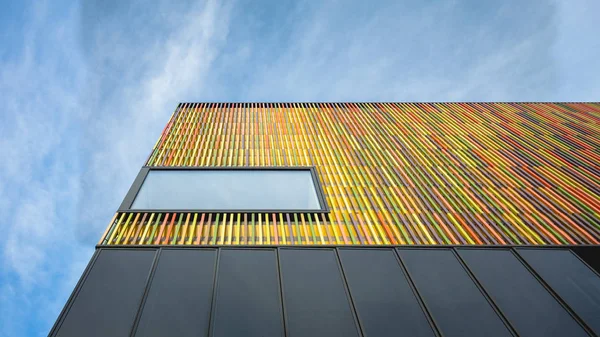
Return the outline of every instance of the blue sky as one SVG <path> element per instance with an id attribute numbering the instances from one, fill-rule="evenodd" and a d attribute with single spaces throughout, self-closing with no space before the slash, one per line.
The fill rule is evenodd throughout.
<path id="1" fill-rule="evenodd" d="M 481 101 L 600 101 L 600 27 L 594 23 L 600 8 L 598 0 L 542 1 L 408 1 L 203 1 L 197 2 L 93 1 L 2 1 L 0 16 L 0 215 L 0 336 L 46 336 L 92 254 L 95 245 L 178 102 L 183 101 Z"/>

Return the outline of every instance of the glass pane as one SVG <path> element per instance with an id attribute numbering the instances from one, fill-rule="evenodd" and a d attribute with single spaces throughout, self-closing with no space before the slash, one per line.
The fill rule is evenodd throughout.
<path id="1" fill-rule="evenodd" d="M 588 336 L 579 325 L 509 250 L 495 249 L 478 250 L 474 249 L 460 249 L 459 253 L 468 266 L 510 323 L 521 336 L 558 336 Z"/>
<path id="2" fill-rule="evenodd" d="M 281 249 L 280 254 L 280 260 L 283 292 L 287 321 L 288 337 L 303 337 L 307 336 L 316 337 L 345 337 L 358 336 L 358 331 L 336 258 L 335 252 L 331 250 L 297 249 Z"/>
<path id="3" fill-rule="evenodd" d="M 366 336 L 429 336 L 434 336 L 433 332 L 392 250 L 352 249 L 341 249 L 339 252 L 349 289 L 352 296 L 363 331 Z"/>
<path id="4" fill-rule="evenodd" d="M 189 336 L 206 336 L 208 332 L 208 323 L 212 298 L 216 251 L 212 250 L 170 250 L 166 249 L 162 251 L 142 313 L 138 327 L 136 331 L 136 336 L 157 337 L 178 336 L 182 337 Z"/>
<path id="5" fill-rule="evenodd" d="M 598 334 L 600 334 L 600 278 L 577 258 L 574 254 L 567 250 L 549 249 L 519 249 L 518 252 L 526 261 L 578 315 L 583 320 Z"/>
<path id="6" fill-rule="evenodd" d="M 123 337 L 129 336 L 141 301 L 146 283 L 154 257 L 155 250 L 102 250 L 66 317 L 56 336 L 63 337 L 104 337 L 108 336 Z"/>
<path id="7" fill-rule="evenodd" d="M 218 210 L 320 210 L 320 205 L 310 170 L 150 170 L 130 209 L 156 209 L 175 210 L 179 209 Z"/>
<path id="8" fill-rule="evenodd" d="M 403 260 L 410 275 L 417 289 L 428 308 L 435 322 L 444 336 L 462 337 L 467 336 L 512 336 L 507 328 L 477 287 L 453 253 L 449 250 L 443 249 L 399 249 L 398 251 Z"/>
<path id="9" fill-rule="evenodd" d="M 216 300 L 214 312 L 214 328 L 212 336 L 218 337 L 241 336 L 251 337 L 270 336 L 284 336 L 282 309 L 278 276 L 276 254 L 275 250 L 238 250 L 222 249 L 220 255 L 219 262 Z"/>

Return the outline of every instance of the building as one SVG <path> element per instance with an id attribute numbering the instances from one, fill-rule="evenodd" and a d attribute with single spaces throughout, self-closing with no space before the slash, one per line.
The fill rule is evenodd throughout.
<path id="1" fill-rule="evenodd" d="M 85 272 L 49 335 L 62 337 L 101 336 L 600 336 L 600 103 L 181 103 L 176 109 L 116 214 L 110 221 Z"/>

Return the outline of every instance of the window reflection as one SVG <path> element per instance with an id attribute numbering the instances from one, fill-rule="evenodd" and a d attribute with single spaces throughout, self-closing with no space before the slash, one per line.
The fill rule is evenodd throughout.
<path id="1" fill-rule="evenodd" d="M 321 209 L 312 175 L 310 170 L 150 170 L 130 209 L 154 209 L 177 210 L 183 209 L 214 210 L 317 210 Z"/>

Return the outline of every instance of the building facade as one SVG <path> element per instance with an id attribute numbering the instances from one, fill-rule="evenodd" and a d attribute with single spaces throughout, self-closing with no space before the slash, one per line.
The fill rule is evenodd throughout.
<path id="1" fill-rule="evenodd" d="M 176 109 L 123 202 L 102 235 L 93 258 L 49 335 L 53 336 L 545 336 L 597 336 L 600 329 L 600 103 L 180 103 Z"/>

